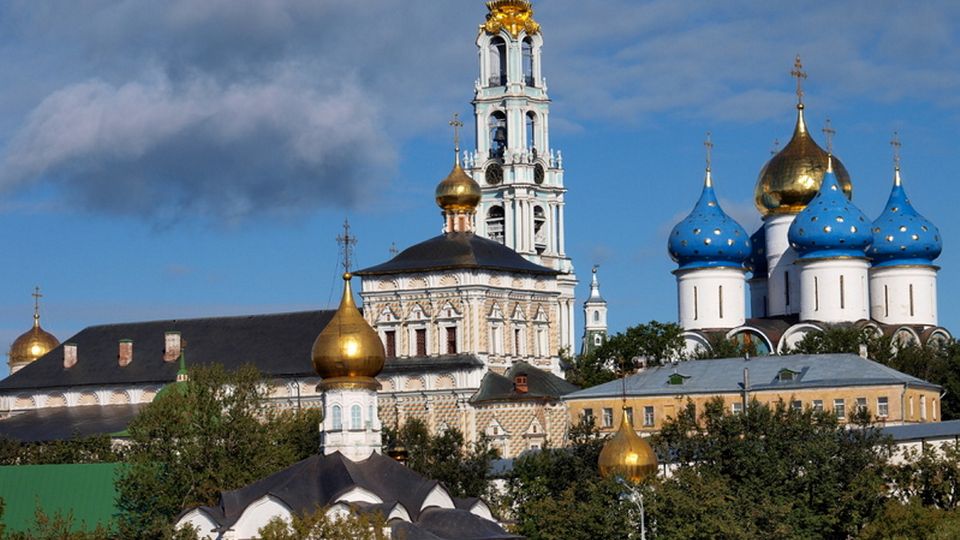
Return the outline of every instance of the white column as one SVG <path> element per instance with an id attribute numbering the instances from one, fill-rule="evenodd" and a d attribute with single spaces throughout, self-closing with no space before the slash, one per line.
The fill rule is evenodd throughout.
<path id="1" fill-rule="evenodd" d="M 867 278 L 869 263 L 866 259 L 855 258 L 845 259 L 826 259 L 799 261 L 801 288 L 800 319 L 832 323 L 845 322 L 853 322 L 869 318 L 869 301 L 864 285 Z"/>
<path id="2" fill-rule="evenodd" d="M 564 223 L 564 209 L 563 202 L 558 203 L 559 217 L 558 229 L 559 233 L 558 237 L 559 241 L 559 254 L 562 255 L 565 253 Z"/>
<path id="3" fill-rule="evenodd" d="M 933 326 L 938 326 L 937 301 L 937 266 L 889 266 L 889 267 L 872 267 L 869 272 L 869 281 L 872 318 L 883 324 L 903 324 Z"/>

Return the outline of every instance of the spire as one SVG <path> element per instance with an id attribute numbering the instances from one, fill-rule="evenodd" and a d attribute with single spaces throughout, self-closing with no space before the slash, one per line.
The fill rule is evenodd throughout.
<path id="1" fill-rule="evenodd" d="M 590 300 L 603 300 L 601 296 L 599 288 L 599 284 L 597 274 L 600 265 L 594 265 L 592 269 L 591 290 L 590 296 Z"/>
<path id="2" fill-rule="evenodd" d="M 705 152 L 705 160 L 706 164 L 705 173 L 705 187 L 712 187 L 711 164 L 713 144 L 711 138 L 711 133 L 709 130 L 706 134 L 706 138 L 704 142 Z"/>
<path id="3" fill-rule="evenodd" d="M 901 158 L 900 155 L 900 149 L 902 145 L 900 141 L 898 131 L 893 131 L 893 138 L 890 142 L 890 144 L 893 149 L 893 159 L 895 168 L 894 181 L 894 186 L 901 186 L 900 165 Z"/>
<path id="4" fill-rule="evenodd" d="M 39 328 L 40 324 L 39 305 L 39 300 L 43 295 L 41 294 L 39 286 L 36 286 L 34 291 L 32 295 L 34 299 L 35 304 L 34 309 L 34 316 L 33 314 L 34 322 L 34 328 Z"/>

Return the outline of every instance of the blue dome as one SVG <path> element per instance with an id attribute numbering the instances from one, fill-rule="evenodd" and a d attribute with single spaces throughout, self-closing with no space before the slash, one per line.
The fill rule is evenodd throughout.
<path id="1" fill-rule="evenodd" d="M 745 229 L 720 209 L 713 187 L 709 170 L 708 170 L 701 196 L 691 213 L 672 229 L 668 242 L 668 250 L 673 260 L 679 264 L 679 269 L 707 268 L 712 267 L 742 267 L 750 254 L 750 242 Z"/>
<path id="2" fill-rule="evenodd" d="M 867 253 L 873 260 L 874 266 L 918 265 L 930 265 L 942 252 L 942 242 L 938 228 L 914 209 L 902 186 L 899 168 L 895 173 L 895 182 L 885 208 L 878 218 L 874 221 L 872 226 L 873 244 Z"/>
<path id="3" fill-rule="evenodd" d="M 766 255 L 766 239 L 765 228 L 762 224 L 757 231 L 750 237 L 751 249 L 751 253 L 749 262 L 752 270 L 753 278 L 761 278 L 766 279 L 768 276 L 768 265 Z"/>
<path id="4" fill-rule="evenodd" d="M 797 215 L 789 229 L 788 236 L 791 245 L 799 254 L 801 259 L 820 258 L 863 257 L 873 238 L 870 228 L 870 223 L 862 211 L 846 198 L 831 167 L 825 173 L 821 188 L 805 209 Z"/>

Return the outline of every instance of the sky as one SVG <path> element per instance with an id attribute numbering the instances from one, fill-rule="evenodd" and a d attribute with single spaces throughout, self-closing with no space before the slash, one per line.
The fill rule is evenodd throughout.
<path id="1" fill-rule="evenodd" d="M 3 350 L 32 323 L 34 285 L 42 287 L 41 324 L 63 341 L 90 324 L 329 308 L 337 303 L 338 250 L 335 239 L 347 217 L 357 237 L 356 267 L 385 262 L 393 243 L 401 249 L 438 234 L 442 223 L 431 193 L 451 167 L 450 115 L 472 118 L 470 101 L 478 71 L 475 37 L 487 11 L 481 0 L 173 0 L 161 3 L 144 0 L 10 0 L 0 3 L 0 344 Z M 821 128 L 828 116 L 835 130 L 834 149 L 852 176 L 855 203 L 871 218 L 881 212 L 893 180 L 891 133 L 899 130 L 904 184 L 917 209 L 941 228 L 944 245 L 939 282 L 940 324 L 957 333 L 960 325 L 960 270 L 957 172 L 960 126 L 960 3 L 950 1 L 714 2 L 704 1 L 538 0 L 533 5 L 544 36 L 543 71 L 551 98 L 551 142 L 565 157 L 567 249 L 579 275 L 578 303 L 587 297 L 590 266 L 598 264 L 612 332 L 647 320 L 676 320 L 674 267 L 665 250 L 668 231 L 693 208 L 703 181 L 705 132 L 712 132 L 714 181 L 723 208 L 750 231 L 761 224 L 751 196 L 759 173 L 775 143 L 788 141 L 795 121 L 793 57 L 802 55 L 807 121 L 822 146 Z"/>

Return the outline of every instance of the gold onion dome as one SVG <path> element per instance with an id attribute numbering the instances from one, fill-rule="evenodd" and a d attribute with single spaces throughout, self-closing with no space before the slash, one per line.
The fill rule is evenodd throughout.
<path id="1" fill-rule="evenodd" d="M 658 463 L 656 455 L 651 446 L 635 432 L 624 409 L 622 416 L 622 422 L 616 434 L 604 444 L 599 456 L 598 465 L 600 474 L 605 478 L 613 476 L 619 476 L 634 483 L 638 483 L 655 474 L 657 469 Z"/>
<path id="2" fill-rule="evenodd" d="M 351 274 L 346 273 L 342 275 L 345 282 L 342 300 L 336 312 L 330 321 L 317 337 L 312 348 L 312 360 L 315 371 L 323 379 L 321 385 L 325 387 L 361 387 L 377 389 L 379 385 L 375 378 L 382 370 L 385 360 L 385 353 L 383 345 L 378 335 L 362 316 L 354 303 L 350 282 Z"/>
<path id="3" fill-rule="evenodd" d="M 792 137 L 788 144 L 768 161 L 760 173 L 755 191 L 755 205 L 763 216 L 778 214 L 796 214 L 803 210 L 819 191 L 827 169 L 828 153 L 817 144 L 810 135 L 804 119 L 804 107 L 801 102 L 797 107 L 797 123 Z M 848 172 L 838 158 L 833 156 L 833 169 L 839 184 L 848 200 L 852 197 L 852 185 Z"/>
<path id="4" fill-rule="evenodd" d="M 480 185 L 464 171 L 457 160 L 451 173 L 437 185 L 435 192 L 435 199 L 437 203 L 444 211 L 453 212 L 474 212 L 479 203 L 482 195 Z"/>
<path id="5" fill-rule="evenodd" d="M 15 339 L 11 346 L 9 353 L 9 366 L 23 365 L 38 360 L 59 345 L 58 339 L 53 335 L 43 329 L 40 324 L 39 303 L 35 301 L 34 319 L 32 328 Z M 41 296 L 38 287 L 34 294 L 35 300 L 39 300 Z"/>

